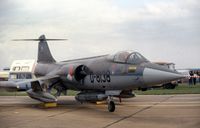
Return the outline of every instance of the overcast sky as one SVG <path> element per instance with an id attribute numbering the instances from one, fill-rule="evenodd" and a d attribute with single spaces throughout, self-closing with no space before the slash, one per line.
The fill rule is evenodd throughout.
<path id="1" fill-rule="evenodd" d="M 0 68 L 7 67 L 16 59 L 37 59 L 37 42 L 13 42 L 12 39 L 25 38 L 38 38 L 41 34 L 45 34 L 47 38 L 66 38 L 70 40 L 61 42 L 49 42 L 52 54 L 57 61 L 111 53 L 124 50 L 131 50 L 138 51 L 151 61 L 159 61 L 174 62 L 177 68 L 200 68 L 200 62 L 199 56 L 200 52 L 200 0 L 0 0 Z"/>

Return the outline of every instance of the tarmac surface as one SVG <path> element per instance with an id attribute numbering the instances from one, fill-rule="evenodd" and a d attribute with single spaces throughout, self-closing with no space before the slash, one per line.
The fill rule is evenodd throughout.
<path id="1" fill-rule="evenodd" d="M 43 108 L 38 101 L 33 100 L 26 96 L 0 96 L 0 128 L 200 128 L 200 94 L 191 94 L 189 95 L 139 95 L 134 98 L 122 100 L 122 104 L 118 102 L 118 99 L 116 99 L 116 111 L 112 113 L 108 112 L 106 104 L 81 104 L 75 101 L 74 97 L 70 96 L 65 97 L 65 96 L 60 97 L 59 100 L 58 106 L 54 108 Z"/>

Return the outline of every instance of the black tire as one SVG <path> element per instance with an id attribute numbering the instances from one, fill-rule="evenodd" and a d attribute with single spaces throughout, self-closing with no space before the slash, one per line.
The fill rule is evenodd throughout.
<path id="1" fill-rule="evenodd" d="M 170 89 L 175 89 L 176 85 L 177 84 L 171 84 Z"/>
<path id="2" fill-rule="evenodd" d="M 176 84 L 168 83 L 166 84 L 164 84 L 163 87 L 165 89 L 175 89 L 175 88 L 177 85 Z"/>
<path id="3" fill-rule="evenodd" d="M 115 103 L 113 101 L 109 101 L 108 106 L 108 111 L 110 112 L 114 112 L 115 110 Z"/>
<path id="4" fill-rule="evenodd" d="M 141 88 L 142 91 L 147 91 L 147 88 Z"/>

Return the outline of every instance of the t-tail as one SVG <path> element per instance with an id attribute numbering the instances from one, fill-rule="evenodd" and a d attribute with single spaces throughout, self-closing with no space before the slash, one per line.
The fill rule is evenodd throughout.
<path id="1" fill-rule="evenodd" d="M 47 39 L 46 40 L 45 35 L 41 35 L 38 39 L 16 39 L 13 41 L 39 41 L 38 48 L 38 55 L 37 62 L 40 63 L 54 63 L 56 62 L 51 53 L 49 47 L 47 43 L 47 41 L 57 41 L 68 40 L 66 39 Z"/>

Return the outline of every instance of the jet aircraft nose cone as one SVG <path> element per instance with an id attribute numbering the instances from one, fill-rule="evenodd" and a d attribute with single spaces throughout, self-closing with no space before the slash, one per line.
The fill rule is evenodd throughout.
<path id="1" fill-rule="evenodd" d="M 160 70 L 160 69 L 145 68 L 143 74 L 143 79 L 145 84 L 149 85 L 160 84 L 173 81 L 176 80 L 178 80 L 185 77 L 185 76 L 177 72 L 173 71 Z"/>

